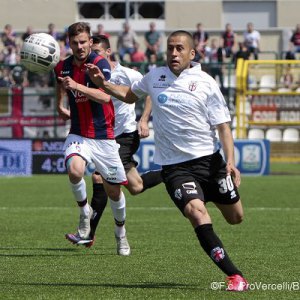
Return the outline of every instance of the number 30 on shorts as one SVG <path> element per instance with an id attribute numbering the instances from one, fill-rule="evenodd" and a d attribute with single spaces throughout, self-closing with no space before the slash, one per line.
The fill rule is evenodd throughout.
<path id="1" fill-rule="evenodd" d="M 228 192 L 229 191 L 230 193 L 233 189 L 234 191 L 234 185 L 232 181 L 232 179 L 230 175 L 227 175 L 226 178 L 223 178 L 218 181 L 219 187 L 219 192 L 222 194 L 224 194 Z"/>

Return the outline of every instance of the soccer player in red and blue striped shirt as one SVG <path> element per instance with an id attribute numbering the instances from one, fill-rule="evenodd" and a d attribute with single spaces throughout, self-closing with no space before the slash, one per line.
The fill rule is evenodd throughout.
<path id="1" fill-rule="evenodd" d="M 93 211 L 88 202 L 84 176 L 86 165 L 93 164 L 104 179 L 104 186 L 111 201 L 111 205 L 116 224 L 115 237 L 121 241 L 119 250 L 125 255 L 130 255 L 130 248 L 126 237 L 125 222 L 126 210 L 125 197 L 121 189 L 121 184 L 127 184 L 127 178 L 118 151 L 118 145 L 114 138 L 114 107 L 110 96 L 94 85 L 87 74 L 86 63 L 92 63 L 99 67 L 108 81 L 110 77 L 110 65 L 106 59 L 91 51 L 92 42 L 90 26 L 83 21 L 69 25 L 68 34 L 72 55 L 64 60 L 59 62 L 55 69 L 57 81 L 57 109 L 61 117 L 72 120 L 69 134 L 64 145 L 65 155 L 65 162 L 67 167 L 71 189 L 80 209 L 80 218 L 78 230 L 75 234 L 67 234 L 66 238 L 73 243 L 78 237 L 78 242 L 89 239 L 90 229 L 90 221 Z M 64 108 L 64 100 L 66 93 L 70 109 Z M 97 99 L 98 102 L 91 101 Z"/>

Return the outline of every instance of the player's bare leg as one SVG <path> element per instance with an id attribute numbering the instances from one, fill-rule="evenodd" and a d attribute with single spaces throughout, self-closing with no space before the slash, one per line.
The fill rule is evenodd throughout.
<path id="1" fill-rule="evenodd" d="M 73 193 L 75 199 L 80 209 L 80 219 L 77 233 L 73 234 L 66 234 L 65 236 L 71 243 L 77 244 L 82 240 L 89 240 L 90 228 L 90 219 L 92 214 L 92 210 L 88 203 L 86 189 L 86 184 L 84 178 L 83 179 L 85 168 L 85 161 L 79 156 L 76 155 L 68 159 L 67 164 L 68 173 L 70 182 L 71 189 Z"/>
<path id="2" fill-rule="evenodd" d="M 229 224 L 233 224 L 232 225 L 241 223 L 243 221 L 243 217 L 244 213 L 243 212 L 243 208 L 241 200 L 239 200 L 239 201 L 233 204 L 224 204 L 214 203 L 218 208 L 221 212 L 224 217 Z"/>
<path id="3" fill-rule="evenodd" d="M 124 193 L 123 193 L 119 184 L 110 184 L 104 180 L 103 183 L 107 194 L 109 198 L 112 211 L 115 221 L 115 236 L 117 244 L 117 254 L 124 256 L 129 256 L 131 251 L 126 235 L 125 223 L 126 215 L 126 201 Z"/>
<path id="4" fill-rule="evenodd" d="M 243 291 L 247 289 L 247 281 L 243 277 L 241 272 L 231 261 L 228 255 L 225 250 L 221 241 L 214 231 L 212 224 L 211 219 L 205 206 L 204 202 L 199 199 L 193 199 L 186 204 L 184 211 L 185 216 L 188 218 L 194 228 L 196 234 L 201 245 L 204 250 L 218 267 L 226 274 L 227 274 L 228 286 L 227 290 L 234 291 Z"/>

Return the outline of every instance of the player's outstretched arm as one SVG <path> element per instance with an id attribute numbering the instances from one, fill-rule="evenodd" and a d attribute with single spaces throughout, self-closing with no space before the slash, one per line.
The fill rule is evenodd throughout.
<path id="1" fill-rule="evenodd" d="M 235 167 L 234 150 L 234 144 L 231 130 L 228 123 L 225 123 L 217 125 L 217 129 L 219 134 L 220 142 L 221 142 L 223 151 L 224 151 L 225 159 L 227 163 L 226 167 L 227 171 L 227 174 L 231 174 L 233 176 L 234 182 L 237 187 L 240 185 L 241 181 L 240 173 L 239 170 Z"/>
<path id="2" fill-rule="evenodd" d="M 149 128 L 148 124 L 152 109 L 152 104 L 150 96 L 147 96 L 145 100 L 143 112 L 141 117 L 138 123 L 138 131 L 140 138 L 145 138 L 149 136 Z"/>
<path id="3" fill-rule="evenodd" d="M 87 67 L 88 73 L 93 83 L 97 86 L 101 88 L 107 93 L 120 100 L 123 102 L 128 103 L 133 103 L 137 101 L 138 97 L 132 92 L 130 87 L 129 86 L 121 85 L 117 85 L 113 84 L 108 81 L 105 80 L 104 76 L 100 70 L 96 65 L 92 64 L 87 64 L 86 67 Z"/>

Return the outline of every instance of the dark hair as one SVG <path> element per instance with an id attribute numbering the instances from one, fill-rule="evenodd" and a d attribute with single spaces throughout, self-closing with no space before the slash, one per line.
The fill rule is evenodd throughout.
<path id="1" fill-rule="evenodd" d="M 78 22 L 73 24 L 68 27 L 68 34 L 69 38 L 77 35 L 81 33 L 86 32 L 90 37 L 91 33 L 91 29 L 89 23 L 85 22 Z"/>
<path id="2" fill-rule="evenodd" d="M 112 47 L 110 47 L 110 42 L 108 38 L 106 37 L 108 36 L 102 35 L 95 35 L 97 36 L 92 36 L 93 42 L 93 44 L 99 44 L 101 43 L 105 49 L 106 50 Z"/>
<path id="3" fill-rule="evenodd" d="M 191 33 L 188 32 L 184 30 L 178 30 L 173 32 L 169 35 L 168 39 L 169 41 L 170 37 L 177 36 L 186 36 L 188 38 L 191 48 L 195 48 L 194 41 L 192 36 Z"/>

